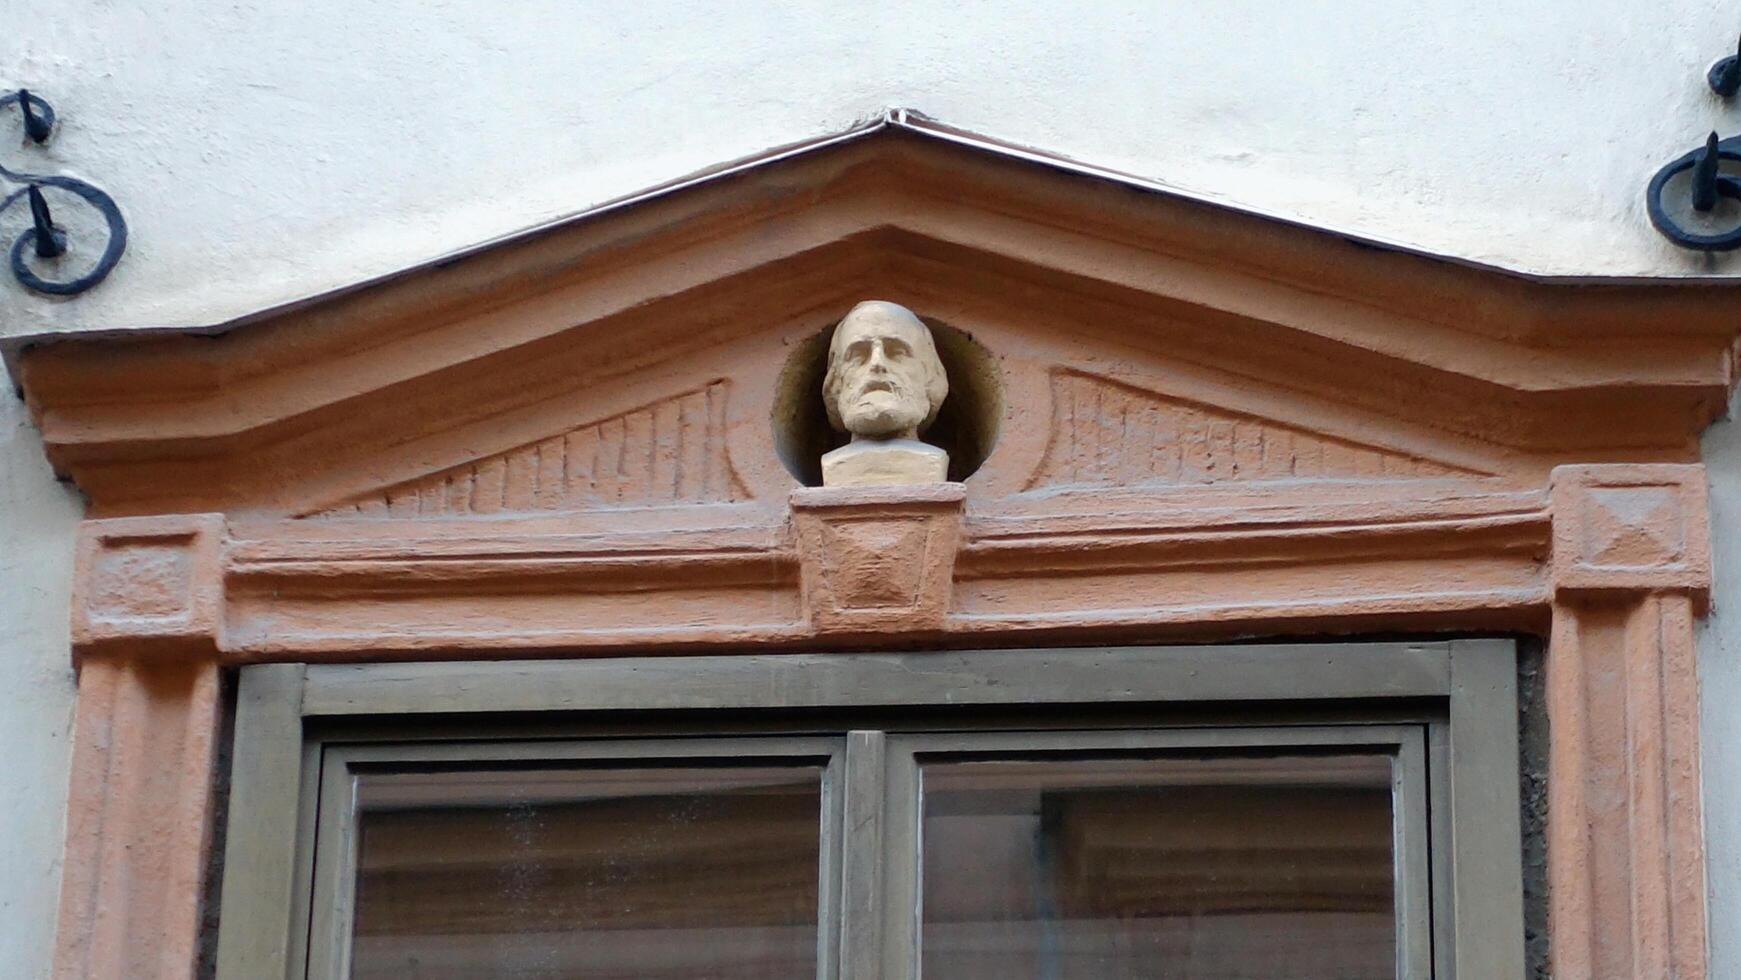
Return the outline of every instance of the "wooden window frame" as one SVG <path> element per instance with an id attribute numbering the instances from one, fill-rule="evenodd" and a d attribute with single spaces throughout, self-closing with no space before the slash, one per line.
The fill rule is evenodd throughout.
<path id="1" fill-rule="evenodd" d="M 329 847 L 318 871 L 312 859 L 321 808 L 333 820 L 334 759 L 443 753 L 439 744 L 402 747 L 426 740 L 476 747 L 487 732 L 496 755 L 524 750 L 500 739 L 559 731 L 622 738 L 620 743 L 544 743 L 536 753 L 658 752 L 660 735 L 700 737 L 668 751 L 728 753 L 749 746 L 733 734 L 818 730 L 814 712 L 828 712 L 826 730 L 840 732 L 824 783 L 824 827 L 820 976 L 832 979 L 913 975 L 917 924 L 901 914 L 917 893 L 916 866 L 887 858 L 916 846 L 916 757 L 945 747 L 1051 752 L 1068 740 L 1147 747 L 1244 742 L 1282 747 L 1311 743 L 1396 745 L 1411 792 L 1423 792 L 1430 833 L 1430 914 L 1421 896 L 1398 893 L 1406 915 L 1430 925 L 1434 977 L 1507 978 L 1524 976 L 1516 645 L 1506 639 L 1440 641 L 1125 647 L 876 654 L 813 654 L 349 665 L 267 664 L 241 669 L 217 959 L 219 979 L 312 976 L 342 964 L 309 947 L 308 936 L 337 936 L 346 906 L 330 888 L 344 877 Z M 787 735 L 757 740 L 759 753 L 829 757 L 817 738 Z M 973 721 L 974 713 L 1003 712 L 991 722 Z M 310 908 L 322 909 L 328 921 L 309 922 Z M 830 834 L 860 837 L 836 847 Z"/>

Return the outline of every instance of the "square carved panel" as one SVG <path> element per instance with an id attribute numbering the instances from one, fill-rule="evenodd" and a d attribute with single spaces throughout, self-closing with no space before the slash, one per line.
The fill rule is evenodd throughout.
<path id="1" fill-rule="evenodd" d="M 1701 592 L 1709 588 L 1710 571 L 1704 467 L 1697 465 L 1657 464 L 1610 464 L 1560 467 L 1554 471 L 1553 494 L 1554 532 L 1553 563 L 1555 587 L 1559 590 L 1639 590 L 1668 589 Z"/>
<path id="2" fill-rule="evenodd" d="M 822 632 L 848 632 L 884 629 L 941 629 L 948 609 L 964 494 L 961 483 L 914 486 L 840 489 L 803 489 L 793 492 L 792 506 L 801 559 L 804 599 L 812 624 Z"/>
<path id="3" fill-rule="evenodd" d="M 77 571 L 72 616 L 74 649 L 82 653 L 104 648 L 133 645 L 149 648 L 209 647 L 215 643 L 222 597 L 220 554 L 222 519 L 220 515 L 182 515 L 160 518 L 130 518 L 86 521 L 81 525 L 77 547 Z"/>

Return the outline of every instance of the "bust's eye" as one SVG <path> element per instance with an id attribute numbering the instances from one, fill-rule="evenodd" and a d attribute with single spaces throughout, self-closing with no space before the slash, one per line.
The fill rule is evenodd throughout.
<path id="1" fill-rule="evenodd" d="M 867 341 L 858 341 L 848 345 L 847 354 L 852 361 L 861 363 L 868 360 L 871 352 L 871 344 Z"/>
<path id="2" fill-rule="evenodd" d="M 891 338 L 885 341 L 884 348 L 885 355 L 891 359 L 902 358 L 911 355 L 911 348 L 903 341 Z"/>

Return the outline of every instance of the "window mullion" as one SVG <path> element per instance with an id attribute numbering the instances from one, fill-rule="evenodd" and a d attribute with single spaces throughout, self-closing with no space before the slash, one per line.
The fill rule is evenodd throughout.
<path id="1" fill-rule="evenodd" d="M 919 915 L 921 876 L 920 802 L 921 788 L 916 749 L 925 742 L 925 735 L 897 736 L 887 750 L 884 771 L 884 792 L 882 848 L 882 916 L 881 971 L 878 976 L 896 980 L 919 977 Z"/>
<path id="2" fill-rule="evenodd" d="M 840 925 L 838 967 L 840 980 L 868 980 L 881 976 L 882 944 L 884 838 L 887 738 L 882 731 L 856 730 L 848 733 L 844 760 L 843 813 L 838 850 Z"/>

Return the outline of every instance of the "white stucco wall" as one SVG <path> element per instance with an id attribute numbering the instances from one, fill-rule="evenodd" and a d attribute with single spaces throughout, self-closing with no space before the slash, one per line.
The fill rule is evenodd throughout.
<path id="1" fill-rule="evenodd" d="M 1702 443 L 1710 480 L 1714 570 L 1712 609 L 1700 631 L 1699 650 L 1702 703 L 1702 759 L 1704 776 L 1713 958 L 1711 976 L 1717 978 L 1741 976 L 1741 887 L 1741 781 L 1734 777 L 1741 759 L 1741 423 L 1735 419 L 1741 401 L 1731 401 L 1730 417 L 1709 429 Z"/>
<path id="2" fill-rule="evenodd" d="M 1741 275 L 1741 259 L 1713 261 L 1668 247 L 1645 223 L 1641 191 L 1651 172 L 1714 128 L 1741 132 L 1741 103 L 1724 107 L 1702 86 L 1704 67 L 1732 46 L 1741 15 L 1733 0 L 1539 0 L 1520 2 L 1345 0 L 1335 3 L 978 2 L 704 0 L 452 2 L 413 0 L 118 4 L 105 0 L 11 0 L 0 58 L 0 88 L 28 85 L 55 103 L 64 124 L 47 150 L 17 145 L 15 116 L 0 118 L 0 159 L 29 170 L 79 174 L 112 192 L 129 216 L 134 243 L 110 281 L 86 296 L 58 302 L 25 294 L 0 274 L 0 334 L 214 323 L 381 274 L 717 163 L 845 127 L 899 104 L 955 125 L 1156 180 L 1194 194 L 1430 251 L 1551 275 Z M 0 898 L 0 976 L 38 976 L 46 962 L 57 854 L 62 792 L 69 693 L 64 619 L 74 499 L 50 479 L 18 404 L 0 407 L 0 691 L 0 741 L 9 756 L 0 778 Z M 1718 615 L 1705 637 L 1714 906 L 1718 921 L 1741 921 L 1741 789 L 1728 791 L 1720 773 L 1741 746 L 1741 672 L 1722 651 L 1741 642 L 1741 537 L 1724 518 L 1741 513 L 1741 433 L 1728 426 L 1711 435 L 1721 555 Z M 1718 927 L 1716 976 L 1741 976 L 1741 939 Z M 8 244 L 22 215 L 1 218 Z"/>
<path id="3" fill-rule="evenodd" d="M 72 535 L 82 506 L 75 491 L 55 481 L 43 456 L 41 442 L 20 401 L 11 396 L 11 383 L 0 367 L 0 573 L 0 967 L 0 978 L 46 976 L 58 886 L 71 713 L 74 684 L 69 662 L 67 605 L 70 597 Z"/>
<path id="4" fill-rule="evenodd" d="M 1732 47 L 1741 19 L 1732 0 L 1502 2 L 1345 0 L 1333 3 L 1018 2 L 685 0 L 575 4 L 570 0 L 440 3 L 427 0 L 116 4 L 100 0 L 11 0 L 6 21 L 31 28 L 0 49 L 0 85 L 30 84 L 60 108 L 65 125 L 48 152 L 23 155 L 95 180 L 123 204 L 137 234 L 129 256 L 102 291 L 68 304 L 8 303 L 3 330 L 211 323 L 385 272 L 759 149 L 839 129 L 896 104 L 990 135 L 1053 150 L 1211 197 L 1440 252 L 1549 273 L 1675 275 L 1707 272 L 1705 260 L 1672 249 L 1645 226 L 1640 193 L 1649 174 L 1721 123 L 1741 128 L 1741 111 L 1723 112 L 1700 80 L 1706 64 Z"/>

